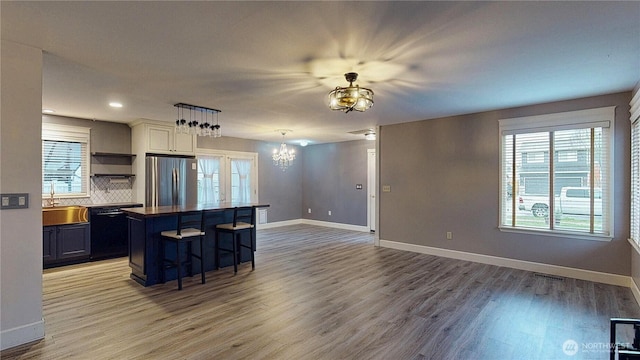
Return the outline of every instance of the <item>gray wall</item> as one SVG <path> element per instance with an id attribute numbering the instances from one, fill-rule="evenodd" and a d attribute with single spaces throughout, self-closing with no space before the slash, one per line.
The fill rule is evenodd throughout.
<path id="1" fill-rule="evenodd" d="M 126 124 L 109 122 L 61 116 L 49 115 L 42 115 L 42 123 L 48 123 L 84 127 L 91 128 L 90 147 L 90 152 L 119 153 L 123 153 L 127 154 L 131 153 L 131 128 Z"/>
<path id="2" fill-rule="evenodd" d="M 303 151 L 302 192 L 302 217 L 307 219 L 365 226 L 367 225 L 367 149 L 375 149 L 375 142 L 364 140 L 306 146 Z M 356 189 L 356 184 L 363 184 L 362 190 Z M 312 211 L 311 215 L 307 212 L 310 207 Z M 327 215 L 329 211 L 333 212 L 331 216 Z"/>
<path id="3" fill-rule="evenodd" d="M 629 111 L 630 92 L 459 116 L 380 127 L 379 135 L 380 186 L 391 185 L 391 193 L 380 192 L 378 231 L 381 239 L 406 243 L 557 265 L 623 275 L 629 275 L 631 271 L 630 246 L 627 241 L 629 234 L 630 196 L 630 134 Z M 567 238 L 509 233 L 498 231 L 499 171 L 499 146 L 498 119 L 528 116 L 616 105 L 615 134 L 614 200 L 615 238 L 610 242 L 579 240 Z M 453 232 L 453 240 L 446 240 L 446 231 Z"/>
<path id="4" fill-rule="evenodd" d="M 1 69 L 0 160 L 0 193 L 29 193 L 29 209 L 0 210 L 0 344 L 2 349 L 44 337 L 44 325 L 42 321 L 42 238 L 41 187 L 41 158 L 42 50 L 2 40 L 1 45 Z"/>
<path id="5" fill-rule="evenodd" d="M 279 147 L 280 143 L 271 143 L 223 136 L 222 138 L 212 138 L 198 137 L 198 147 L 210 149 L 251 152 L 258 152 L 259 192 L 260 202 L 270 204 L 268 211 L 268 222 L 272 222 L 299 219 L 302 200 L 302 185 L 301 181 L 302 167 L 300 163 L 300 148 L 292 145 L 287 146 L 294 148 L 298 156 L 290 167 L 284 172 L 273 164 L 271 157 L 274 149 Z"/>

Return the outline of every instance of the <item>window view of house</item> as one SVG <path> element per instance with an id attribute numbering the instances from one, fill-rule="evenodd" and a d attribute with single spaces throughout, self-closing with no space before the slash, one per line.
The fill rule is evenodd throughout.
<path id="1" fill-rule="evenodd" d="M 43 197 L 60 196 L 89 196 L 89 163 L 88 159 L 89 137 L 89 130 L 82 128 L 47 124 L 43 126 L 42 155 L 42 191 Z"/>
<path id="2" fill-rule="evenodd" d="M 83 192 L 83 186 L 82 175 L 84 170 L 82 164 L 82 143 L 43 140 L 43 194 L 71 194 Z"/>
<path id="3" fill-rule="evenodd" d="M 610 145 L 607 134 L 608 127 L 580 127 L 565 130 L 559 125 L 557 130 L 534 132 L 527 132 L 525 128 L 519 132 L 503 136 L 503 152 L 502 175 L 504 179 L 501 224 L 510 227 L 558 231 L 583 232 L 594 234 L 609 234 L 608 198 L 609 188 L 609 160 Z"/>

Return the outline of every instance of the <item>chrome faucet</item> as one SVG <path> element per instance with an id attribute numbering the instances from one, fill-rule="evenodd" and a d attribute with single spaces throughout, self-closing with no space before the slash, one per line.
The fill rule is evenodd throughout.
<path id="1" fill-rule="evenodd" d="M 50 192 L 50 198 L 48 199 L 50 207 L 55 207 L 56 204 L 59 204 L 59 199 L 57 202 L 54 197 L 55 195 L 54 182 L 52 179 L 51 183 Z"/>

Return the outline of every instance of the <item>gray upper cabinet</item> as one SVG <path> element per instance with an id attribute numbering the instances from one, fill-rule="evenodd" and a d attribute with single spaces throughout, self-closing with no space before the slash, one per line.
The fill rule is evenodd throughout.
<path id="1" fill-rule="evenodd" d="M 131 128 L 126 124 L 115 123 L 103 121 L 93 121 L 89 123 L 91 127 L 91 153 L 118 154 L 131 154 Z"/>

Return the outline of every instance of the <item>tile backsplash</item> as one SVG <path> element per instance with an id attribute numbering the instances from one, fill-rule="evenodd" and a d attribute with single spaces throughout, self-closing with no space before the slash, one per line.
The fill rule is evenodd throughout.
<path id="1" fill-rule="evenodd" d="M 129 202 L 133 201 L 132 182 L 132 178 L 119 178 L 95 177 L 92 180 L 92 184 L 91 199 L 94 204 L 107 203 L 116 203 Z"/>
<path id="2" fill-rule="evenodd" d="M 95 204 L 118 203 L 133 202 L 132 178 L 91 177 L 90 187 L 91 185 L 90 198 L 81 198 L 59 199 L 58 206 L 71 205 L 90 205 Z M 43 197 L 43 206 L 49 206 L 49 200 Z"/>

